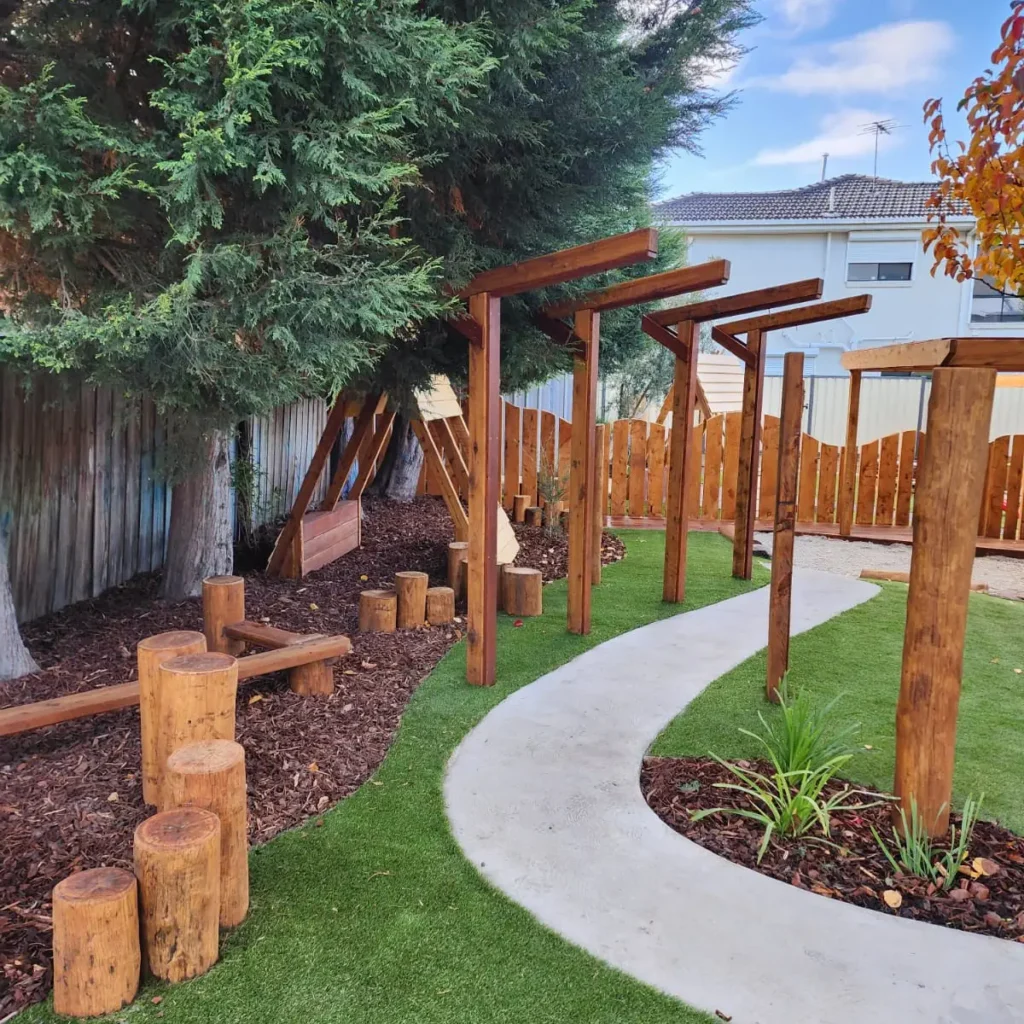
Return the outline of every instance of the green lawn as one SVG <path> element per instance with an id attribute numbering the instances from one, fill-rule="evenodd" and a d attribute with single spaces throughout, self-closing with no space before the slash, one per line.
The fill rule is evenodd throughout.
<path id="1" fill-rule="evenodd" d="M 957 744 L 954 802 L 960 805 L 966 795 L 986 794 L 982 814 L 1024 834 L 1024 704 L 1024 660 L 1024 604 L 972 594 L 970 606 Z M 843 773 L 856 781 L 890 791 L 894 772 L 895 710 L 898 693 L 907 590 L 906 585 L 884 584 L 880 596 L 791 641 L 790 684 L 807 690 L 823 703 L 843 693 L 837 714 L 845 721 L 861 722 L 858 752 Z M 665 756 L 717 754 L 724 757 L 744 757 L 756 754 L 758 744 L 737 732 L 738 727 L 757 729 L 757 711 L 767 716 L 778 712 L 764 701 L 765 657 L 763 651 L 711 685 L 662 733 L 650 752 Z"/>
<path id="2" fill-rule="evenodd" d="M 695 1024 L 708 1019 L 614 971 L 553 935 L 483 882 L 450 837 L 440 789 L 446 761 L 462 737 L 490 709 L 511 692 L 610 637 L 680 610 L 660 602 L 664 536 L 661 532 L 624 531 L 629 557 L 608 570 L 594 597 L 594 632 L 587 638 L 565 633 L 565 582 L 545 588 L 545 615 L 518 628 L 502 616 L 498 642 L 499 686 L 477 690 L 463 683 L 464 649 L 460 643 L 421 686 L 407 712 L 395 743 L 376 777 L 314 824 L 289 832 L 252 853 L 252 916 L 227 942 L 219 965 L 203 978 L 175 987 L 148 985 L 131 1012 L 118 1013 L 117 1019 L 187 1022 L 337 1022 L 347 1024 L 571 1024 Z M 750 589 L 730 577 L 731 548 L 715 534 L 692 534 L 687 609 L 719 601 Z M 18 1019 L 28 1022 L 54 1019 L 49 1006 L 37 1006 Z M 759 567 L 756 581 L 764 584 L 768 575 Z"/>

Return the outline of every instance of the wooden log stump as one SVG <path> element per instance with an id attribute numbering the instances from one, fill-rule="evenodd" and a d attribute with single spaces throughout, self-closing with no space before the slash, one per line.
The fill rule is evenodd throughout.
<path id="1" fill-rule="evenodd" d="M 159 667 L 161 693 L 159 718 L 155 743 L 161 767 L 157 785 L 157 806 L 163 806 L 163 790 L 168 757 L 181 746 L 196 741 L 216 739 L 233 740 L 235 735 L 235 706 L 239 662 L 231 656 L 219 653 L 206 653 L 181 656 L 167 661 Z"/>
<path id="2" fill-rule="evenodd" d="M 525 520 L 525 514 L 530 502 L 530 495 L 518 494 L 513 497 L 513 518 L 515 523 L 523 523 Z"/>
<path id="3" fill-rule="evenodd" d="M 289 682 L 291 691 L 305 696 L 330 696 L 334 691 L 334 676 L 332 664 L 325 660 L 321 660 L 295 667 L 289 671 Z"/>
<path id="4" fill-rule="evenodd" d="M 448 584 L 453 590 L 457 599 L 465 597 L 468 559 L 468 542 L 462 541 L 457 541 L 449 543 L 448 550 Z"/>
<path id="5" fill-rule="evenodd" d="M 421 626 L 425 623 L 426 599 L 429 578 L 426 573 L 411 571 L 395 573 L 395 586 L 397 597 L 397 627 L 406 629 Z"/>
<path id="6" fill-rule="evenodd" d="M 381 632 L 390 633 L 395 631 L 397 618 L 397 595 L 393 590 L 366 590 L 360 594 L 359 607 L 359 631 L 364 632 Z"/>
<path id="7" fill-rule="evenodd" d="M 59 1015 L 79 1017 L 97 1016 L 115 1012 L 131 1002 L 138 989 L 140 974 L 139 920 L 136 878 L 129 872 L 118 868 L 106 867 L 79 872 L 58 883 L 53 892 L 53 926 L 54 1010 Z"/>
<path id="8" fill-rule="evenodd" d="M 426 593 L 426 619 L 432 625 L 443 625 L 453 621 L 455 614 L 455 591 L 450 587 L 434 587 L 428 589 Z"/>
<path id="9" fill-rule="evenodd" d="M 216 962 L 218 954 L 220 899 L 220 823 L 216 813 L 201 808 L 187 807 L 161 812 L 140 823 L 134 834 L 134 865 L 139 887 L 139 907 L 143 954 L 148 971 L 157 977 L 174 983 L 203 974 Z"/>
<path id="10" fill-rule="evenodd" d="M 242 576 L 215 576 L 203 579 L 202 594 L 204 629 L 208 650 L 238 657 L 245 651 L 244 642 L 223 636 L 223 627 L 244 621 L 245 617 L 245 585 Z"/>
<path id="11" fill-rule="evenodd" d="M 166 755 L 159 743 L 160 699 L 160 680 L 159 669 L 162 663 L 183 655 L 199 654 L 206 651 L 206 639 L 203 634 L 195 631 L 170 631 L 146 638 L 137 645 L 137 660 L 139 687 L 142 780 L 144 801 L 150 805 L 158 805 L 158 780 L 162 773 Z"/>
<path id="12" fill-rule="evenodd" d="M 522 567 L 506 566 L 502 577 L 503 587 L 503 601 L 504 609 L 507 614 L 523 618 L 542 615 L 542 575 L 540 570 Z"/>
<path id="13" fill-rule="evenodd" d="M 166 782 L 164 788 L 165 810 L 187 807 L 198 807 L 215 813 L 220 821 L 220 928 L 235 927 L 244 920 L 248 909 L 249 896 L 245 755 L 241 744 L 226 740 L 210 740 L 187 744 L 168 757 Z"/>
<path id="14" fill-rule="evenodd" d="M 539 506 L 528 507 L 525 511 L 525 521 L 527 525 L 532 526 L 539 527 L 543 525 L 543 509 Z"/>

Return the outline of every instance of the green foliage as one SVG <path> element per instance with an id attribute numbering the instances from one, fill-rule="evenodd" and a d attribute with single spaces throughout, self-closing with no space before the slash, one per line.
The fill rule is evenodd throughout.
<path id="1" fill-rule="evenodd" d="M 788 677 L 784 677 L 778 689 L 778 714 L 768 721 L 762 712 L 757 713 L 762 728 L 760 734 L 740 727 L 741 733 L 750 737 L 763 747 L 770 759 L 785 772 L 814 770 L 841 759 L 849 760 L 853 752 L 852 741 L 861 727 L 856 722 L 837 728 L 833 723 L 835 708 L 841 699 L 842 694 L 823 705 L 816 704 L 806 690 L 800 690 L 794 698 L 791 694 Z"/>
<path id="2" fill-rule="evenodd" d="M 696 146 L 696 135 L 731 102 L 700 87 L 709 63 L 738 56 L 737 34 L 757 20 L 749 0 L 677 1 L 651 8 L 609 0 L 350 0 L 344 3 L 99 0 L 85 8 L 71 0 L 13 1 L 0 12 L 0 27 L 11 42 L 0 92 L 0 276 L 8 316 L 0 331 L 0 359 L 28 369 L 67 371 L 152 397 L 187 420 L 224 424 L 296 397 L 372 382 L 400 394 L 433 372 L 465 373 L 465 343 L 439 326 L 451 289 L 481 269 L 636 227 L 646 221 L 653 165 L 670 146 Z M 504 386 L 517 387 L 564 367 L 568 358 L 529 326 L 529 313 L 553 294 L 506 301 L 503 311 Z M 601 340 L 605 369 L 612 369 L 640 344 L 636 315 L 608 315 Z M 682 242 L 665 234 L 659 264 L 625 272 L 637 275 L 675 262 Z M 618 274 L 572 286 L 597 287 Z"/>
<path id="3" fill-rule="evenodd" d="M 900 829 L 893 829 L 893 849 L 891 850 L 876 830 L 872 828 L 874 838 L 895 872 L 908 874 L 930 881 L 947 892 L 957 880 L 959 869 L 968 856 L 968 849 L 984 797 L 983 795 L 976 800 L 969 796 L 964 803 L 960 829 L 951 823 L 948 846 L 941 846 L 932 839 L 920 815 L 916 800 L 912 799 L 909 820 L 905 808 L 900 806 Z"/>
<path id="4" fill-rule="evenodd" d="M 568 489 L 569 479 L 567 474 L 562 472 L 557 463 L 553 463 L 547 452 L 543 452 L 537 478 L 538 495 L 543 501 L 545 531 L 554 536 L 562 532 L 558 515 L 552 512 L 564 499 Z"/>
<path id="5" fill-rule="evenodd" d="M 837 700 L 817 709 L 801 694 L 791 700 L 785 680 L 779 691 L 780 716 L 769 724 L 759 712 L 762 731 L 739 730 L 761 746 L 771 765 L 771 774 L 728 762 L 712 753 L 712 757 L 738 779 L 739 783 L 716 783 L 717 787 L 738 791 L 748 798 L 750 807 L 707 809 L 694 813 L 694 821 L 721 812 L 751 819 L 764 826 L 765 831 L 758 852 L 758 863 L 764 857 L 773 836 L 801 837 L 816 827 L 827 841 L 830 834 L 832 814 L 839 810 L 859 810 L 873 805 L 853 802 L 856 793 L 847 786 L 827 796 L 825 791 L 853 755 L 846 740 L 858 729 L 855 725 L 836 730 L 830 720 Z"/>
<path id="6" fill-rule="evenodd" d="M 674 380 L 675 356 L 668 350 L 646 336 L 636 344 L 635 349 L 621 359 L 615 378 L 618 389 L 617 402 L 618 418 L 629 419 L 640 417 L 647 405 L 663 401 Z"/>

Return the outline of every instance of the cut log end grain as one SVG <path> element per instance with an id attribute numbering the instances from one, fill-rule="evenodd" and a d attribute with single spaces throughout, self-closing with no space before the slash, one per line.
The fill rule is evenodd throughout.
<path id="1" fill-rule="evenodd" d="M 426 596 L 429 578 L 426 573 L 414 571 L 403 571 L 395 574 L 395 589 L 397 596 L 397 628 L 415 628 L 424 625 L 426 612 Z"/>
<path id="2" fill-rule="evenodd" d="M 427 621 L 432 625 L 443 625 L 453 621 L 455 613 L 455 591 L 450 587 L 435 587 L 427 590 L 426 599 L 426 613 Z"/>
<path id="3" fill-rule="evenodd" d="M 448 584 L 453 590 L 457 598 L 465 597 L 466 588 L 468 557 L 468 541 L 456 541 L 450 543 L 448 549 Z"/>
<path id="4" fill-rule="evenodd" d="M 249 896 L 245 756 L 242 746 L 235 741 L 211 740 L 187 744 L 168 757 L 165 796 L 167 810 L 185 807 L 198 807 L 215 813 L 220 821 L 220 927 L 225 928 L 235 927 L 243 921 L 248 910 Z"/>
<path id="5" fill-rule="evenodd" d="M 390 633 L 395 631 L 397 619 L 397 594 L 390 590 L 367 590 L 360 593 L 359 608 L 359 631 L 364 632 L 379 632 Z"/>
<path id="6" fill-rule="evenodd" d="M 140 975 L 139 921 L 136 878 L 129 872 L 118 868 L 106 867 L 79 872 L 61 881 L 53 891 L 54 1010 L 61 1015 L 82 1017 L 113 1013 L 132 1001 L 137 991 Z"/>
<path id="7" fill-rule="evenodd" d="M 141 640 L 137 647 L 140 717 L 141 761 L 144 800 L 147 804 L 156 805 L 159 797 L 158 786 L 166 754 L 160 743 L 158 724 L 160 720 L 160 665 L 179 656 L 206 652 L 207 646 L 205 634 L 195 631 L 168 631 Z"/>
<path id="8" fill-rule="evenodd" d="M 221 826 L 217 814 L 194 806 L 162 812 L 142 822 L 135 831 L 134 852 L 135 873 L 138 880 L 142 946 L 149 972 L 164 980 L 177 982 L 202 974 L 216 962 L 219 938 Z"/>
<path id="9" fill-rule="evenodd" d="M 522 617 L 540 616 L 542 612 L 542 575 L 540 570 L 522 567 L 506 566 L 502 576 L 503 592 L 503 607 L 507 614 Z"/>

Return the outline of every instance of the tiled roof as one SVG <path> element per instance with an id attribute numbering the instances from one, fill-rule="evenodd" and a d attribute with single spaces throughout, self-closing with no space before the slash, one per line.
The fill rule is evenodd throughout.
<path id="1" fill-rule="evenodd" d="M 691 193 L 654 205 L 656 215 L 668 221 L 681 224 L 714 221 L 877 219 L 926 218 L 926 201 L 936 187 L 930 182 L 903 182 L 861 175 L 849 174 L 800 188 L 775 192 L 745 193 Z"/>

